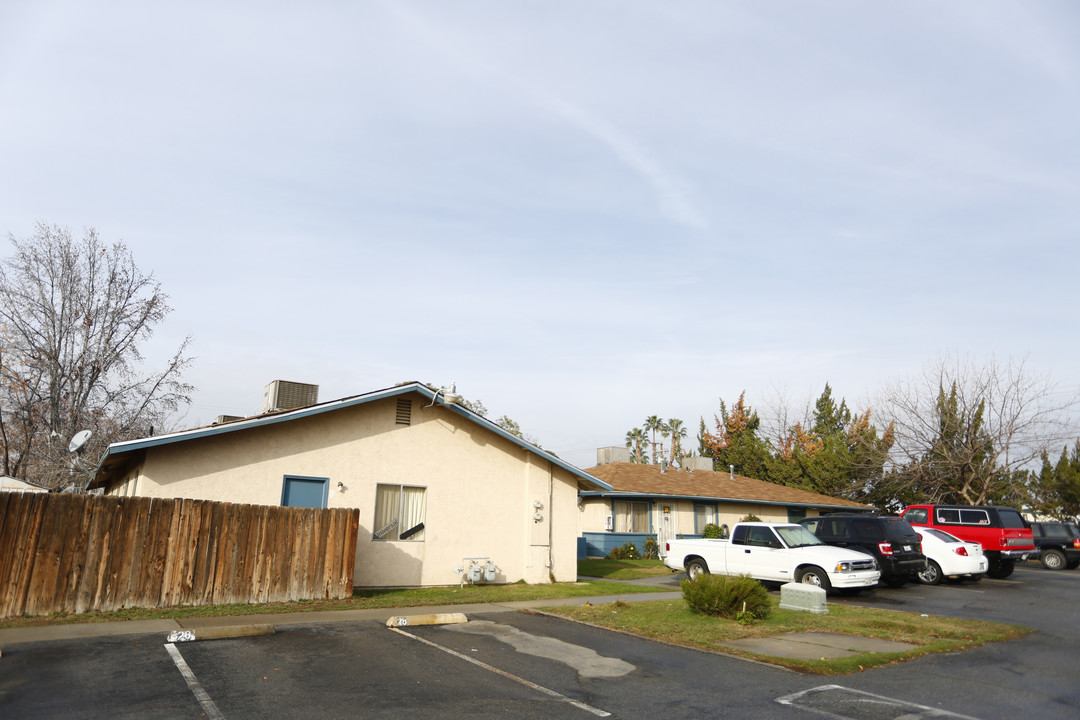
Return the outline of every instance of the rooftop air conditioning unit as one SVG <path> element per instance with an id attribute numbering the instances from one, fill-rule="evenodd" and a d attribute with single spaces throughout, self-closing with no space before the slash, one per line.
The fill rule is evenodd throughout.
<path id="1" fill-rule="evenodd" d="M 281 380 L 275 380 L 268 384 L 264 390 L 263 412 L 270 412 L 293 409 L 313 405 L 318 402 L 318 385 L 307 384 Z"/>
<path id="2" fill-rule="evenodd" d="M 614 463 L 626 463 L 630 462 L 630 452 L 629 448 L 613 446 L 597 448 L 597 465 L 604 465 Z"/>
<path id="3" fill-rule="evenodd" d="M 226 415 L 220 415 L 214 420 L 213 425 L 217 425 L 225 423 L 228 423 L 244 419 L 244 416 Z"/>
<path id="4" fill-rule="evenodd" d="M 713 471 L 713 458 L 696 456 L 694 457 L 687 457 L 680 460 L 680 465 L 682 469 L 690 471 L 700 470 L 709 471 Z"/>

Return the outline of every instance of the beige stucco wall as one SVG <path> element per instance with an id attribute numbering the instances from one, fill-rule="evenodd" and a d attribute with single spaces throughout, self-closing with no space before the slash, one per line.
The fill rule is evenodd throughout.
<path id="1" fill-rule="evenodd" d="M 576 579 L 577 479 L 566 470 L 442 406 L 427 407 L 418 394 L 412 400 L 412 425 L 395 425 L 397 397 L 296 420 L 148 450 L 144 465 L 125 483 L 110 491 L 116 494 L 203 499 L 279 506 L 285 475 L 329 478 L 328 507 L 360 508 L 360 523 L 354 583 L 361 586 L 403 586 L 455 584 L 461 579 L 455 568 L 469 564 L 468 558 L 488 558 L 498 566 L 497 582 L 572 581 Z M 427 487 L 424 540 L 420 541 L 376 541 L 372 536 L 376 487 L 379 482 Z"/>

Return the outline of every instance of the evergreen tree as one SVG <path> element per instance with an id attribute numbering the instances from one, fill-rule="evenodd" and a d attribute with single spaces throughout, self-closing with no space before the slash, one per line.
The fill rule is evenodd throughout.
<path id="1" fill-rule="evenodd" d="M 768 442 L 757 435 L 761 423 L 758 414 L 745 403 L 745 392 L 743 392 L 729 414 L 725 403 L 721 399 L 721 415 L 716 418 L 716 434 L 706 433 L 702 441 L 705 447 L 714 459 L 714 468 L 723 471 L 734 465 L 734 471 L 744 476 L 766 481 L 770 480 L 768 471 L 771 449 Z"/>
<path id="2" fill-rule="evenodd" d="M 1043 453 L 1041 470 L 1032 483 L 1030 506 L 1039 515 L 1052 517 L 1062 521 L 1075 522 L 1080 514 L 1080 440 L 1077 440 L 1070 453 L 1068 447 L 1064 448 L 1057 462 L 1052 465 L 1047 453 Z"/>
<path id="3" fill-rule="evenodd" d="M 716 469 L 715 464 L 714 451 L 707 445 L 706 438 L 710 437 L 705 421 L 703 417 L 699 417 L 699 429 L 697 434 L 698 448 L 698 454 L 702 457 L 714 458 L 714 469 Z"/>
<path id="4" fill-rule="evenodd" d="M 846 433 L 852 418 L 845 400 L 841 398 L 841 402 L 838 407 L 832 398 L 832 389 L 827 382 L 825 387 L 815 404 L 814 423 L 811 431 L 821 437 L 837 436 Z"/>
<path id="5" fill-rule="evenodd" d="M 873 489 L 880 486 L 886 460 L 893 441 L 891 427 L 881 435 L 871 423 L 870 409 L 859 415 L 853 415 L 842 398 L 838 405 L 833 399 L 831 387 L 827 384 L 816 402 L 811 428 L 807 430 L 798 422 L 777 440 L 776 452 L 770 460 L 769 473 L 771 481 L 834 497 L 868 502 Z"/>

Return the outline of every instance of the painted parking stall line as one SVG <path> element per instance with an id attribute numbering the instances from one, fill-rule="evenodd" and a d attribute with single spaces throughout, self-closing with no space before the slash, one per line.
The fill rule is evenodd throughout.
<path id="1" fill-rule="evenodd" d="M 794 707 L 836 720 L 914 720 L 926 718 L 944 718 L 954 720 L 978 720 L 972 717 L 853 689 L 837 685 L 824 685 L 776 699 L 777 703 Z"/>
<path id="2" fill-rule="evenodd" d="M 494 673 L 573 706 L 599 717 L 610 717 L 611 713 L 576 700 L 557 692 L 507 672 L 461 653 L 395 627 L 389 627 L 391 631 L 420 642 Z"/>
<path id="3" fill-rule="evenodd" d="M 220 712 L 173 643 L 166 643 L 164 647 L 181 673 L 189 687 L 202 707 L 206 717 L 223 720 L 224 716 Z"/>

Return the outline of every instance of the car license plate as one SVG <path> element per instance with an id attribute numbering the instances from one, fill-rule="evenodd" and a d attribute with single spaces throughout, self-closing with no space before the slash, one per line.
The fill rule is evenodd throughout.
<path id="1" fill-rule="evenodd" d="M 908 552 L 912 551 L 912 546 L 910 545 L 905 545 L 904 544 L 903 549 L 906 552 Z"/>

